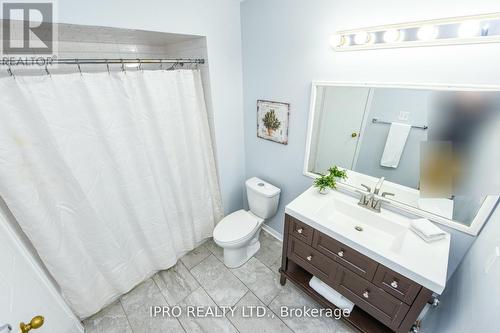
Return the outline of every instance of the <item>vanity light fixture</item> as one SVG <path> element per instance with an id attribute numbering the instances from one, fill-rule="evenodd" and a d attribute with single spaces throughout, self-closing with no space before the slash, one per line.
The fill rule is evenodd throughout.
<path id="1" fill-rule="evenodd" d="M 357 45 L 363 45 L 368 43 L 371 39 L 371 35 L 365 31 L 361 31 L 354 35 L 354 43 Z"/>
<path id="2" fill-rule="evenodd" d="M 417 35 L 418 39 L 424 41 L 429 41 L 433 40 L 437 37 L 439 32 L 437 27 L 429 24 L 430 25 L 425 25 L 419 28 Z"/>
<path id="3" fill-rule="evenodd" d="M 389 29 L 384 32 L 383 39 L 385 43 L 394 43 L 400 41 L 404 39 L 404 33 L 402 32 L 398 29 Z"/>
<path id="4" fill-rule="evenodd" d="M 460 26 L 458 30 L 458 36 L 461 38 L 472 38 L 477 36 L 482 33 L 481 32 L 481 25 L 479 21 L 472 20 L 468 20 L 470 21 L 463 22 Z"/>
<path id="5" fill-rule="evenodd" d="M 414 22 L 388 25 L 358 29 L 339 31 L 334 34 L 330 40 L 331 47 L 336 51 L 348 51 L 387 48 L 416 47 L 442 45 L 470 44 L 483 43 L 500 43 L 500 13 L 493 13 L 491 14 L 484 14 Z"/>
<path id="6" fill-rule="evenodd" d="M 340 47 L 345 45 L 346 44 L 346 40 L 345 36 L 335 34 L 330 37 L 330 45 L 334 50 L 336 47 Z"/>

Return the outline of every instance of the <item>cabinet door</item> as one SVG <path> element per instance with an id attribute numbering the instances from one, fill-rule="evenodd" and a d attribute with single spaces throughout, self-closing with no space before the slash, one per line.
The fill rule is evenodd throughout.
<path id="1" fill-rule="evenodd" d="M 414 300 L 420 291 L 422 287 L 415 282 L 381 265 L 380 264 L 373 280 L 373 283 L 385 291 L 406 303 L 411 305 Z"/>
<path id="2" fill-rule="evenodd" d="M 310 226 L 290 216 L 289 217 L 290 224 L 289 231 L 290 235 L 291 235 L 302 241 L 307 244 L 310 245 L 312 244 L 313 238 L 314 229 Z"/>
<path id="3" fill-rule="evenodd" d="M 365 311 L 392 329 L 397 329 L 409 310 L 409 306 L 401 301 L 390 295 L 368 281 L 360 277 L 349 270 L 339 266 L 334 283 L 334 288 L 339 292 Z"/>
<path id="4" fill-rule="evenodd" d="M 346 246 L 342 243 L 330 237 L 325 235 L 318 231 L 315 230 L 313 240 L 313 247 L 322 253 L 333 259 L 340 264 L 354 272 L 363 278 L 371 281 L 377 269 L 378 263 L 354 250 Z"/>
<path id="5" fill-rule="evenodd" d="M 289 236 L 288 245 L 288 257 L 310 273 L 322 280 L 322 281 L 327 282 L 333 280 L 338 266 L 335 262 L 301 241 L 292 236 Z"/>

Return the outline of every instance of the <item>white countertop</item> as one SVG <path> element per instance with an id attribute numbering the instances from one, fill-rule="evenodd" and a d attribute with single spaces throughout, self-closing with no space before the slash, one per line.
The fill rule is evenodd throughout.
<path id="1" fill-rule="evenodd" d="M 339 241 L 396 272 L 405 276 L 437 294 L 441 294 L 445 288 L 450 244 L 450 235 L 446 234 L 445 238 L 431 243 L 427 243 L 408 228 L 411 220 L 401 215 L 382 208 L 382 213 L 376 213 L 357 206 L 357 199 L 336 191 L 332 191 L 326 195 L 319 194 L 315 188 L 311 187 L 286 206 L 285 213 L 296 218 L 323 233 Z M 331 211 L 335 212 L 334 199 L 342 203 L 345 215 L 346 207 L 350 207 L 366 220 L 371 218 L 379 223 L 377 219 L 384 217 L 385 228 L 390 228 L 385 221 L 394 221 L 394 229 L 403 230 L 398 238 L 397 247 L 389 247 L 379 246 L 375 243 L 364 242 L 361 237 L 345 228 L 337 226 L 335 220 L 325 218 L 319 213 L 326 205 Z M 372 228 L 374 230 L 379 234 L 368 233 L 363 236 L 383 237 L 384 233 Z M 355 206 L 348 206 L 343 203 L 349 204 Z M 355 211 L 359 209 L 364 211 Z"/>

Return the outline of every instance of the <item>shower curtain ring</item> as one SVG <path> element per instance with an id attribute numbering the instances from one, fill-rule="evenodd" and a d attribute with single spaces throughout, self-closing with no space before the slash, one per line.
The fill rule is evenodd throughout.
<path id="1" fill-rule="evenodd" d="M 110 69 L 108 61 L 108 59 L 105 59 L 105 61 L 107 69 L 108 74 L 110 74 Z"/>
<path id="2" fill-rule="evenodd" d="M 141 59 L 138 58 L 137 60 L 138 62 L 138 71 L 141 71 L 142 69 L 142 64 Z"/>
<path id="3" fill-rule="evenodd" d="M 124 74 L 125 72 L 124 60 L 123 59 L 119 59 L 121 60 L 121 69 Z"/>
<path id="4" fill-rule="evenodd" d="M 80 64 L 78 59 L 76 59 L 77 66 L 79 71 L 80 75 L 83 76 L 81 69 Z"/>
<path id="5" fill-rule="evenodd" d="M 163 61 L 164 60 L 160 59 L 160 70 L 163 70 Z"/>
<path id="6" fill-rule="evenodd" d="M 14 78 L 15 78 L 15 77 L 12 71 L 10 63 L 9 62 L 7 71 L 10 76 Z"/>
<path id="7" fill-rule="evenodd" d="M 45 65 L 45 71 L 48 76 L 52 76 L 51 75 L 48 69 L 47 65 Z"/>

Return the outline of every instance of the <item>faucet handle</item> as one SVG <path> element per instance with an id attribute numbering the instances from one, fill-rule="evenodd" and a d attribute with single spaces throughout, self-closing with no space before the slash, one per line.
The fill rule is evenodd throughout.
<path id="1" fill-rule="evenodd" d="M 383 203 L 391 203 L 387 200 L 381 199 L 376 199 L 378 200 L 373 200 L 371 207 L 378 212 L 380 212 L 380 209 Z"/>
<path id="2" fill-rule="evenodd" d="M 363 186 L 367 191 L 367 192 L 371 193 L 372 190 L 370 189 L 372 188 L 364 184 L 361 184 L 362 188 Z"/>
<path id="3" fill-rule="evenodd" d="M 390 192 L 384 192 L 380 195 L 385 198 L 388 196 L 395 196 L 395 194 Z"/>
<path id="4" fill-rule="evenodd" d="M 360 205 L 366 205 L 368 200 L 367 199 L 367 194 L 364 192 L 360 190 L 355 190 L 355 192 L 361 195 L 358 203 Z"/>

